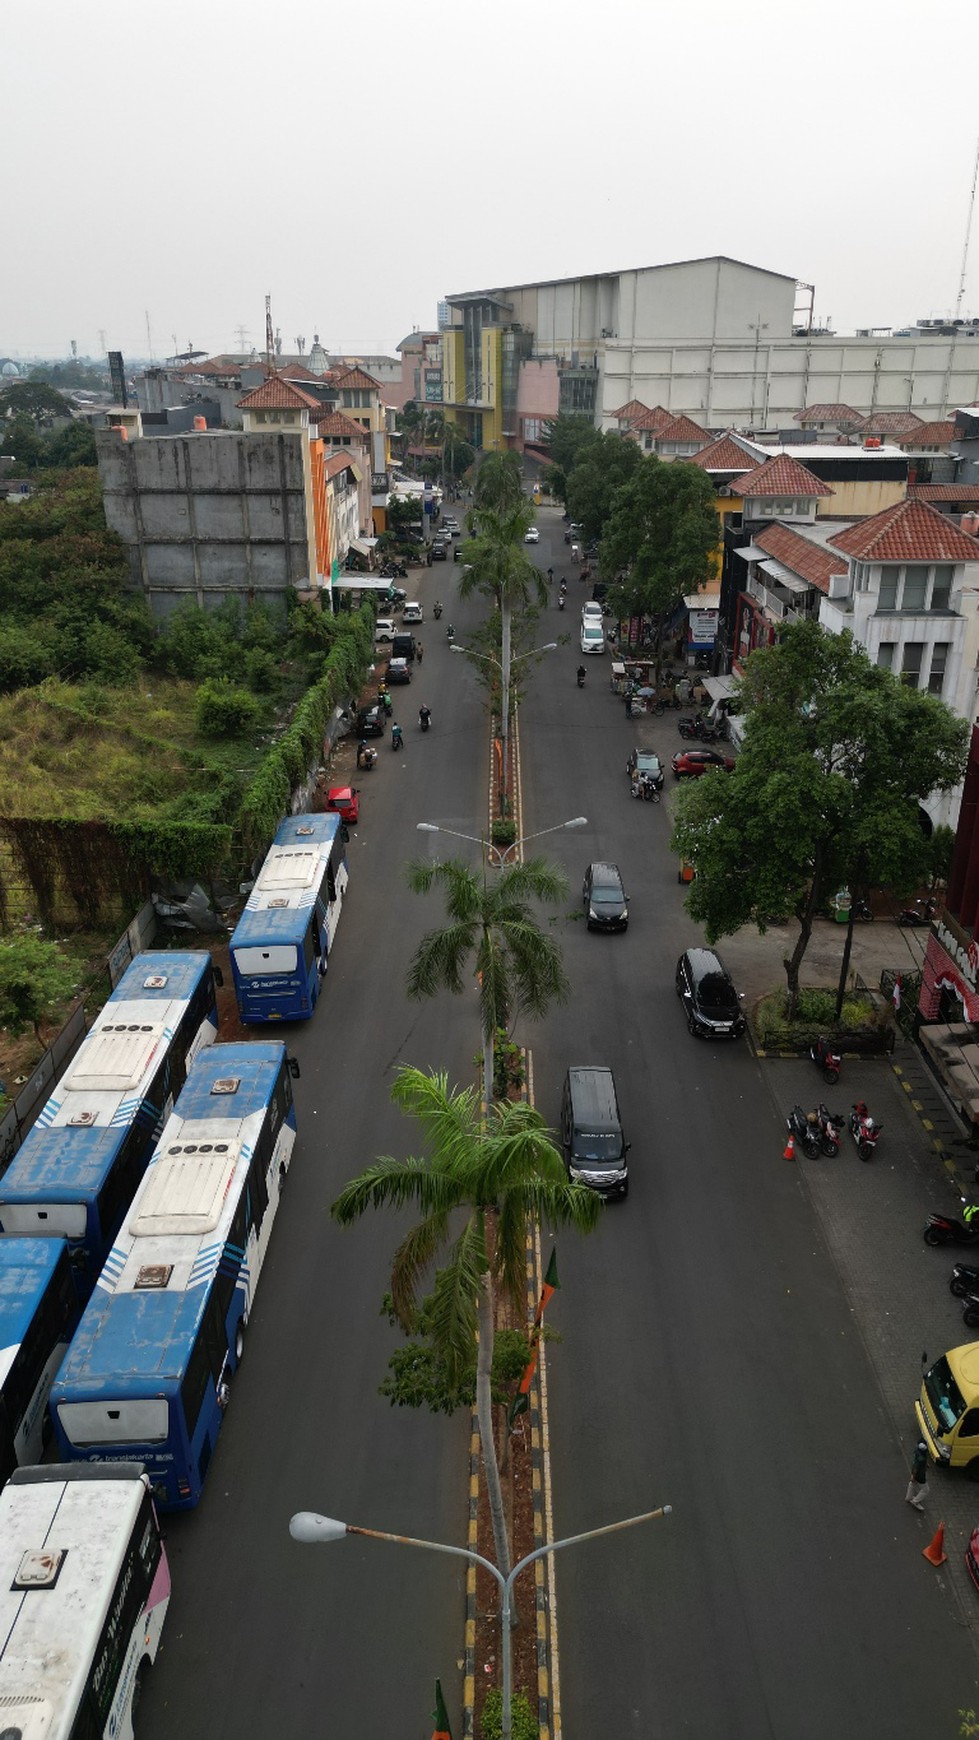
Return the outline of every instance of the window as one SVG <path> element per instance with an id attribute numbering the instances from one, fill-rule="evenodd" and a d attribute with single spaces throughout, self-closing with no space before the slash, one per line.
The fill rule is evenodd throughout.
<path id="1" fill-rule="evenodd" d="M 901 680 L 911 687 L 918 687 L 924 649 L 924 643 L 918 642 L 906 642 L 903 649 L 903 658 L 901 674 Z"/>
<path id="2" fill-rule="evenodd" d="M 895 567 L 882 567 L 881 572 L 877 607 L 879 611 L 893 611 L 896 607 L 898 579 L 900 570 Z"/>
<path id="3" fill-rule="evenodd" d="M 877 662 L 879 667 L 889 670 L 893 669 L 895 645 L 892 641 L 891 643 L 881 643 L 878 650 Z"/>
<path id="4" fill-rule="evenodd" d="M 951 643 L 936 643 L 932 646 L 931 661 L 928 682 L 928 693 L 940 697 L 943 689 L 948 656 Z"/>
<path id="5" fill-rule="evenodd" d="M 901 608 L 906 611 L 923 611 L 925 607 L 925 600 L 929 575 L 929 570 L 923 566 L 909 566 L 905 568 Z"/>
<path id="6" fill-rule="evenodd" d="M 943 612 L 948 610 L 949 606 L 953 572 L 953 564 L 936 564 L 933 570 L 933 577 L 930 610 Z"/>

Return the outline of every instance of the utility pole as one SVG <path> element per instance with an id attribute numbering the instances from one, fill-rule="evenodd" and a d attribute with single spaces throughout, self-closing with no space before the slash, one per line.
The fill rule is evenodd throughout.
<path id="1" fill-rule="evenodd" d="M 243 324 L 239 324 L 234 330 L 235 335 L 238 340 L 238 344 L 239 354 L 245 355 L 247 347 L 248 330 Z"/>
<path id="2" fill-rule="evenodd" d="M 271 296 L 269 292 L 265 297 L 266 361 L 270 370 L 274 369 L 275 363 L 275 342 L 272 323 L 271 310 Z"/>
<path id="3" fill-rule="evenodd" d="M 153 359 L 153 350 L 149 310 L 145 311 L 145 317 L 147 340 L 148 357 L 151 362 Z"/>
<path id="4" fill-rule="evenodd" d="M 104 356 L 106 353 L 106 329 L 102 329 L 98 329 L 98 334 L 100 346 L 100 354 Z"/>
<path id="5" fill-rule="evenodd" d="M 977 147 L 971 187 L 958 294 L 955 307 L 955 318 L 960 317 L 966 284 L 966 277 L 971 231 L 979 170 L 979 141 Z"/>

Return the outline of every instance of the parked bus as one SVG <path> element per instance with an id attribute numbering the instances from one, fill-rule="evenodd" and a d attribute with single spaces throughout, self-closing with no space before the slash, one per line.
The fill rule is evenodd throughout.
<path id="1" fill-rule="evenodd" d="M 39 1462 L 45 1442 L 48 1422 L 47 1403 L 51 1385 L 79 1319 L 79 1308 L 66 1241 L 49 1238 L 4 1237 L 0 1239 L 0 1486 L 8 1479 L 15 1466 Z"/>
<path id="2" fill-rule="evenodd" d="M 241 1020 L 247 1023 L 310 1018 L 315 1008 L 339 921 L 348 875 L 341 819 L 337 814 L 302 814 L 283 821 L 264 861 L 230 944 L 235 991 Z"/>
<path id="3" fill-rule="evenodd" d="M 22 1740 L 104 1740 L 132 1740 L 134 1718 L 145 1676 L 156 1657 L 170 1596 L 170 1573 L 146 1478 L 138 1465 L 113 1466 L 53 1465 L 17 1469 L 0 1496 L 0 1720 L 3 1734 Z"/>
<path id="4" fill-rule="evenodd" d="M 160 950 L 135 956 L 0 1181 L 0 1232 L 67 1238 L 81 1302 L 90 1294 L 157 1139 L 197 1054 L 212 1044 L 217 1034 L 216 977 L 208 953 Z"/>
<path id="5" fill-rule="evenodd" d="M 257 1042 L 211 1047 L 195 1064 L 112 1250 L 51 1392 L 51 1411 L 59 1449 L 67 1459 L 139 1461 L 146 1467 L 160 1508 L 188 1508 L 197 1504 L 243 1350 L 246 1327 L 297 1132 L 290 1077 L 297 1070 L 280 1043 Z"/>

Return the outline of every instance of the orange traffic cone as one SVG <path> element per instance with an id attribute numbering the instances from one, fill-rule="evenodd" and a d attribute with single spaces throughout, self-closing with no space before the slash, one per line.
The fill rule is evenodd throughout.
<path id="1" fill-rule="evenodd" d="M 783 1154 L 783 1159 L 787 1161 L 793 1161 L 795 1157 L 795 1149 L 794 1136 L 790 1133 Z"/>
<path id="2" fill-rule="evenodd" d="M 941 1521 L 933 1538 L 923 1551 L 923 1556 L 936 1568 L 947 1560 L 947 1556 L 944 1550 L 944 1542 L 945 1524 Z"/>

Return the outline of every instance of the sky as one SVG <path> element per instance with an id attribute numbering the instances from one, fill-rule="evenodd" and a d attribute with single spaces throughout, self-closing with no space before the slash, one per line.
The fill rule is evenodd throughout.
<path id="1" fill-rule="evenodd" d="M 438 298 L 452 292 L 724 254 L 815 284 L 815 315 L 842 333 L 955 312 L 979 134 L 973 5 L 951 0 L 935 14 L 908 0 L 822 0 L 818 7 L 775 5 L 773 1 L 555 0 L 267 0 L 31 0 L 4 34 L 0 86 L 7 166 L 0 293 L 0 357 L 89 355 L 109 348 L 160 359 L 189 345 L 211 353 L 264 343 L 266 292 L 287 353 L 316 332 L 330 352 L 389 353 L 414 327 L 434 327 Z M 979 313 L 979 211 L 975 214 L 962 313 Z"/>

